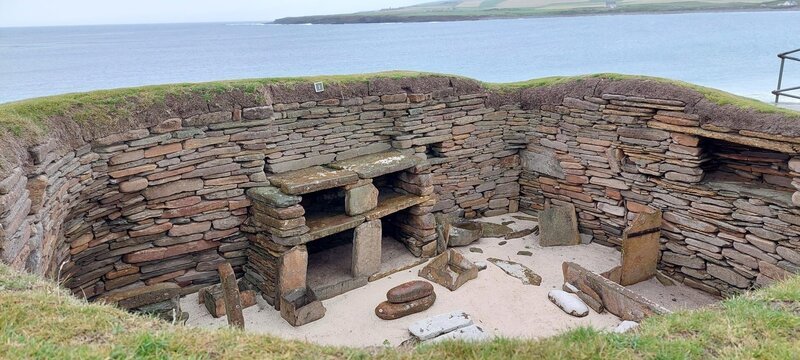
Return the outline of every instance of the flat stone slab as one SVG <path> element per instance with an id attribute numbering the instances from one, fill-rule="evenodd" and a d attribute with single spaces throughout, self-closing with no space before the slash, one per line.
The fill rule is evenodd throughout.
<path id="1" fill-rule="evenodd" d="M 422 341 L 432 339 L 440 335 L 459 329 L 464 328 L 473 324 L 471 318 L 464 311 L 452 311 L 454 312 L 439 315 L 415 322 L 409 328 L 410 333 Z"/>
<path id="2" fill-rule="evenodd" d="M 360 178 L 374 178 L 383 175 L 404 170 L 417 165 L 422 159 L 413 155 L 407 155 L 398 151 L 386 151 L 331 163 L 329 166 L 335 169 L 341 169 L 356 172 Z"/>
<path id="3" fill-rule="evenodd" d="M 408 194 L 393 193 L 383 194 L 379 195 L 378 206 L 374 209 L 364 214 L 363 214 L 368 221 L 375 220 L 408 208 L 412 206 L 426 202 L 431 198 L 428 196 L 420 196 Z"/>
<path id="4" fill-rule="evenodd" d="M 539 286 L 542 280 L 541 276 L 537 274 L 527 267 L 521 264 L 511 261 L 503 260 L 495 258 L 489 258 L 488 261 L 496 265 L 510 276 L 520 279 L 523 284 Z"/>
<path id="5" fill-rule="evenodd" d="M 660 242 L 662 218 L 662 212 L 656 209 L 653 213 L 640 213 L 634 220 L 631 226 L 623 232 L 622 245 L 622 257 L 620 269 L 620 284 L 624 286 L 632 285 L 651 278 L 657 274 L 657 266 L 660 254 Z"/>
<path id="6" fill-rule="evenodd" d="M 542 247 L 555 246 L 569 246 L 581 244 L 581 239 L 578 231 L 576 214 L 574 205 L 570 204 L 563 206 L 553 206 L 540 212 L 539 213 L 540 239 L 540 244 Z"/>
<path id="7" fill-rule="evenodd" d="M 259 187 L 251 188 L 246 191 L 247 196 L 251 199 L 267 205 L 280 208 L 284 208 L 299 204 L 302 199 L 298 196 L 290 195 L 284 193 L 278 188 L 270 186 L 263 187 Z"/>
<path id="8" fill-rule="evenodd" d="M 471 342 L 487 341 L 491 339 L 490 335 L 486 333 L 483 329 L 474 324 L 444 334 L 430 340 L 426 341 L 426 343 L 435 343 L 448 340 Z"/>
<path id="9" fill-rule="evenodd" d="M 564 262 L 562 266 L 564 281 L 570 284 L 599 303 L 609 312 L 625 320 L 635 321 L 639 322 L 649 316 L 660 314 L 669 314 L 669 310 L 598 274 L 592 272 L 575 263 Z"/>
<path id="10" fill-rule="evenodd" d="M 307 243 L 328 236 L 347 230 L 352 229 L 365 222 L 365 217 L 361 215 L 355 216 L 350 216 L 342 214 L 337 215 L 326 214 L 306 219 L 306 224 L 310 230 L 307 233 L 297 236 L 283 238 L 277 237 L 273 237 L 273 241 L 281 245 L 288 246 L 293 246 Z"/>
<path id="11" fill-rule="evenodd" d="M 360 177 L 354 172 L 346 170 L 336 170 L 327 168 L 320 166 L 315 166 L 308 168 L 284 173 L 267 177 L 271 184 L 279 187 L 283 193 L 293 195 L 301 195 L 356 183 Z"/>

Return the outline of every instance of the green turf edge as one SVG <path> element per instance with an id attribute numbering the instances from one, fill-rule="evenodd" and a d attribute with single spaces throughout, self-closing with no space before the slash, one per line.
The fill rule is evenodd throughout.
<path id="1" fill-rule="evenodd" d="M 258 97 L 263 88 L 268 85 L 288 85 L 321 81 L 340 84 L 361 83 L 380 78 L 396 79 L 432 76 L 443 76 L 473 81 L 468 78 L 454 75 L 407 71 L 390 71 L 378 73 L 348 75 L 247 79 L 198 83 L 184 83 L 125 88 L 59 95 L 16 101 L 0 105 L 0 131 L 9 132 L 17 137 L 34 139 L 48 133 L 47 120 L 52 117 L 63 116 L 71 118 L 82 125 L 107 124 L 127 116 L 136 108 L 140 109 L 163 102 L 168 95 L 194 95 L 209 99 L 217 95 L 234 90 Z M 784 116 L 800 118 L 800 113 L 755 100 L 735 95 L 722 91 L 675 80 L 654 77 L 608 73 L 573 76 L 558 76 L 511 83 L 481 83 L 490 91 L 515 91 L 526 88 L 551 86 L 556 84 L 579 81 L 589 78 L 599 78 L 611 80 L 642 79 L 651 80 L 686 87 L 699 92 L 709 100 L 719 105 L 731 105 L 764 113 L 779 114 Z"/>
<path id="2" fill-rule="evenodd" d="M 648 318 L 635 332 L 615 334 L 590 328 L 577 328 L 553 337 L 537 340 L 499 339 L 484 343 L 447 342 L 410 349 L 383 347 L 365 349 L 325 346 L 224 329 L 219 330 L 197 329 L 172 325 L 146 317 L 131 314 L 107 305 L 89 304 L 73 297 L 50 281 L 17 272 L 0 263 L 0 359 L 54 358 L 67 359 L 232 359 L 248 358 L 295 359 L 443 359 L 447 358 L 472 359 L 704 359 L 714 358 L 735 359 L 794 359 L 800 351 L 800 275 L 766 288 L 731 298 L 711 307 Z M 522 320 L 536 327 L 536 318 Z"/>

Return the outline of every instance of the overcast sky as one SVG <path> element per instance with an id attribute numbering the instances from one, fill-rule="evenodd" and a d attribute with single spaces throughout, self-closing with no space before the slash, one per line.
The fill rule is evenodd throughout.
<path id="1" fill-rule="evenodd" d="M 0 27 L 23 26 L 118 24 L 193 22 L 236 21 L 263 21 L 290 16 L 345 13 L 418 4 L 426 0 L 0 0 Z"/>

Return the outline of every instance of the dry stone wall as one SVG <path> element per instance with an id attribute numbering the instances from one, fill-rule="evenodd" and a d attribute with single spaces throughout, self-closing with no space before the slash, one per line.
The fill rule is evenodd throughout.
<path id="1" fill-rule="evenodd" d="M 696 91 L 652 81 L 593 79 L 538 88 L 493 91 L 469 80 L 439 76 L 415 78 L 375 78 L 369 81 L 330 85 L 318 94 L 311 83 L 262 86 L 262 102 L 242 101 L 235 90 L 225 103 L 195 95 L 190 112 L 175 103 L 141 110 L 146 121 L 122 121 L 116 130 L 67 142 L 64 130 L 32 145 L 0 179 L 0 257 L 4 262 L 61 280 L 77 294 L 89 298 L 108 297 L 121 298 L 151 285 L 186 293 L 218 281 L 216 266 L 227 260 L 241 277 L 254 237 L 248 233 L 251 204 L 245 194 L 246 189 L 269 185 L 268 176 L 394 149 L 425 160 L 421 168 L 430 171 L 436 201 L 431 210 L 474 217 L 543 209 L 545 202 L 570 202 L 577 208 L 580 231 L 607 245 L 618 244 L 621 233 L 635 214 L 656 206 L 664 211 L 661 268 L 686 283 L 713 293 L 730 293 L 769 282 L 800 271 L 800 193 L 794 192 L 800 181 L 800 125 L 779 114 L 765 114 L 712 104 Z M 78 127 L 70 118 L 59 118 L 74 129 Z"/>

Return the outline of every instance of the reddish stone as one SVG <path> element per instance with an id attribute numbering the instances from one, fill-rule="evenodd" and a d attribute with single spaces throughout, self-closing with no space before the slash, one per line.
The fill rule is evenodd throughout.
<path id="1" fill-rule="evenodd" d="M 170 229 L 169 234 L 171 236 L 184 236 L 193 234 L 202 233 L 209 230 L 211 226 L 211 222 L 208 221 L 204 222 L 199 222 L 191 223 L 183 225 L 175 225 Z"/>
<path id="2" fill-rule="evenodd" d="M 416 280 L 402 284 L 391 289 L 387 293 L 387 298 L 390 303 L 399 304 L 423 298 L 433 294 L 434 290 L 433 286 L 431 283 L 424 281 Z"/>
<path id="3" fill-rule="evenodd" d="M 416 313 L 426 310 L 432 306 L 436 299 L 435 293 L 433 293 L 426 297 L 409 302 L 397 304 L 386 301 L 378 305 L 375 310 L 375 314 L 380 318 L 384 320 L 392 320 Z"/>
<path id="4" fill-rule="evenodd" d="M 113 178 L 122 178 L 128 176 L 134 175 L 151 171 L 156 169 L 158 165 L 152 164 L 143 165 L 111 172 L 107 174 Z"/>
<path id="5" fill-rule="evenodd" d="M 128 232 L 130 237 L 138 237 L 157 234 L 166 232 L 170 230 L 173 226 L 173 224 L 169 222 L 166 222 L 161 224 L 151 226 L 141 230 L 132 231 Z"/>
<path id="6" fill-rule="evenodd" d="M 149 181 L 145 178 L 134 178 L 127 181 L 123 182 L 119 184 L 119 188 L 120 192 L 125 193 L 130 193 L 140 191 L 148 187 Z"/>
<path id="7" fill-rule="evenodd" d="M 174 144 L 169 144 L 152 147 L 144 151 L 144 157 L 147 158 L 155 157 L 164 155 L 180 151 L 184 148 L 181 143 L 172 143 Z"/>

